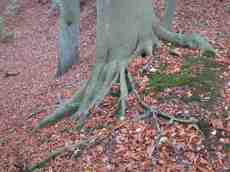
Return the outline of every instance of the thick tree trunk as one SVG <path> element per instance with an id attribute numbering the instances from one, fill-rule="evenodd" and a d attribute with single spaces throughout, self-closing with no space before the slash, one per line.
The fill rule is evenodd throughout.
<path id="1" fill-rule="evenodd" d="M 68 69 L 72 67 L 72 65 L 79 63 L 79 52 L 80 28 L 80 4 L 79 0 L 64 0 L 60 1 L 60 9 L 61 13 L 60 20 L 59 43 L 59 50 L 58 65 L 57 74 L 55 75 L 60 76 L 64 74 L 64 73 L 68 71 Z"/>
<path id="2" fill-rule="evenodd" d="M 97 59 L 102 58 L 108 58 L 106 54 L 110 50 L 110 56 L 114 56 L 113 58 L 123 58 L 130 55 L 133 51 L 137 49 L 137 45 L 145 47 L 148 43 L 148 46 L 157 40 L 153 40 L 154 34 L 152 29 L 153 11 L 151 1 L 147 0 L 137 1 L 139 0 L 115 0 L 117 1 L 109 0 L 102 0 L 97 2 L 97 15 L 98 13 L 97 22 Z M 146 44 L 145 46 L 142 44 Z"/>
<path id="3" fill-rule="evenodd" d="M 80 124 L 84 124 L 84 122 L 88 117 L 90 108 L 95 105 L 99 104 L 110 90 L 113 83 L 119 81 L 120 83 L 120 95 L 119 104 L 120 110 L 119 117 L 123 119 L 126 109 L 126 99 L 129 93 L 128 90 L 128 84 L 132 84 L 132 80 L 127 70 L 128 62 L 140 55 L 151 55 L 155 47 L 159 46 L 159 40 L 161 39 L 173 42 L 179 45 L 194 48 L 200 48 L 210 52 L 214 52 L 212 48 L 207 41 L 199 36 L 187 36 L 176 33 L 173 33 L 161 25 L 153 10 L 151 0 L 97 0 L 97 30 L 96 63 L 93 69 L 91 78 L 86 84 L 71 100 L 61 107 L 52 115 L 46 118 L 39 124 L 38 128 L 55 122 L 67 116 L 73 116 L 78 110 L 79 114 L 74 116 L 79 120 Z"/>

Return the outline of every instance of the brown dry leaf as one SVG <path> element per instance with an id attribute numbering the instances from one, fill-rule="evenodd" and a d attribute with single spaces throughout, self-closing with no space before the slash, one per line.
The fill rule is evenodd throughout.
<path id="1" fill-rule="evenodd" d="M 223 129 L 224 128 L 223 123 L 224 122 L 220 119 L 212 119 L 211 122 L 213 127 L 216 128 Z"/>
<path id="2" fill-rule="evenodd" d="M 102 153 L 104 150 L 103 146 L 101 145 L 97 145 L 96 148 L 99 153 Z"/>
<path id="3" fill-rule="evenodd" d="M 63 97 L 68 99 L 69 98 L 72 96 L 72 92 L 69 90 L 65 90 L 63 94 Z"/>
<path id="4" fill-rule="evenodd" d="M 188 144 L 191 145 L 197 144 L 201 142 L 201 140 L 199 136 L 194 134 L 195 135 L 192 135 L 189 137 Z"/>
<path id="5" fill-rule="evenodd" d="M 217 62 L 224 65 L 230 65 L 230 55 L 226 57 L 221 57 L 217 59 Z"/>
<path id="6" fill-rule="evenodd" d="M 147 148 L 147 153 L 149 158 L 153 158 L 152 157 L 155 147 L 155 143 L 153 140 L 152 142 Z"/>
<path id="7" fill-rule="evenodd" d="M 94 172 L 89 168 L 88 167 L 84 169 L 84 172 Z"/>
<path id="8" fill-rule="evenodd" d="M 192 92 L 193 91 L 189 91 L 186 93 L 187 97 L 191 97 L 193 95 Z"/>
<path id="9" fill-rule="evenodd" d="M 198 166 L 197 169 L 201 172 L 214 172 L 211 168 L 207 166 L 208 167 Z"/>

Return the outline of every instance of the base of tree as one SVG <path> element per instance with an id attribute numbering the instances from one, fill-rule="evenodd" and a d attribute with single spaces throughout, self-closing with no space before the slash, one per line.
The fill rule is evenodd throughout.
<path id="1" fill-rule="evenodd" d="M 153 45 L 158 45 L 157 38 L 176 44 L 180 46 L 192 48 L 201 48 L 203 55 L 214 55 L 215 51 L 214 50 L 207 40 L 196 34 L 194 34 L 191 36 L 186 36 L 182 34 L 170 32 L 162 27 L 157 26 L 154 30 L 156 34 L 154 35 L 154 39 L 141 39 L 136 41 L 136 47 L 134 51 L 132 51 L 128 57 L 113 58 L 112 60 L 110 57 L 111 56 L 110 52 L 107 53 L 107 57 L 102 61 L 96 63 L 93 69 L 91 79 L 75 94 L 71 100 L 67 102 L 56 110 L 53 115 L 51 115 L 42 120 L 36 128 L 41 128 L 47 125 L 53 124 L 59 121 L 65 117 L 73 116 L 78 122 L 81 127 L 90 116 L 89 111 L 93 106 L 97 106 L 102 102 L 104 98 L 109 92 L 113 84 L 119 80 L 120 86 L 120 97 L 119 102 L 120 108 L 119 112 L 122 113 L 119 115 L 121 119 L 125 116 L 126 106 L 126 99 L 129 93 L 128 88 L 130 84 L 133 85 L 133 90 L 135 90 L 133 82 L 130 75 L 127 71 L 128 63 L 133 59 L 142 54 L 151 55 L 153 51 Z M 171 117 L 166 117 L 171 120 Z M 145 107 L 149 110 L 152 109 Z"/>

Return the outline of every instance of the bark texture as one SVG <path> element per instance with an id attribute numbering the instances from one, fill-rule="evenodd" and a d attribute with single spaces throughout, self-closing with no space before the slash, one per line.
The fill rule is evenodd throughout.
<path id="1" fill-rule="evenodd" d="M 104 97 L 108 94 L 113 83 L 118 81 L 120 85 L 119 111 L 118 112 L 120 118 L 123 119 L 126 111 L 126 99 L 129 93 L 129 85 L 133 85 L 131 91 L 135 91 L 134 85 L 131 77 L 127 69 L 129 61 L 141 55 L 151 55 L 155 47 L 158 47 L 161 39 L 175 43 L 181 46 L 193 48 L 199 48 L 206 52 L 214 53 L 214 50 L 207 40 L 197 35 L 186 36 L 181 34 L 171 32 L 160 23 L 153 10 L 151 0 L 97 0 L 97 28 L 96 63 L 93 69 L 91 77 L 86 84 L 72 99 L 61 107 L 52 115 L 47 117 L 39 124 L 38 128 L 54 123 L 67 116 L 74 116 L 78 121 L 81 126 L 89 116 L 89 112 L 90 108 L 101 103 Z"/>
<path id="2" fill-rule="evenodd" d="M 59 76 L 63 75 L 70 68 L 75 64 L 79 64 L 79 56 L 80 28 L 80 4 L 79 0 L 63 0 L 61 1 L 60 2 L 60 10 L 61 12 L 60 21 L 59 42 L 59 52 L 58 63 L 58 67 L 56 75 Z"/>
<path id="3" fill-rule="evenodd" d="M 165 13 L 163 21 L 163 26 L 168 29 L 171 30 L 172 23 L 174 15 L 174 14 L 176 11 L 176 0 L 165 0 Z"/>
<path id="4" fill-rule="evenodd" d="M 3 17 L 0 16 L 0 37 L 1 37 L 4 31 L 4 21 Z"/>

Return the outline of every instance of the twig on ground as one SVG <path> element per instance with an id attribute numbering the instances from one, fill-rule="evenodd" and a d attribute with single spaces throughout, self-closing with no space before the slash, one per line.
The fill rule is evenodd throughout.
<path id="1" fill-rule="evenodd" d="M 118 129 L 127 124 L 127 122 L 124 122 L 119 124 L 113 129 L 108 130 L 104 130 L 98 134 L 88 139 L 80 141 L 79 143 L 69 145 L 56 150 L 50 154 L 47 158 L 34 165 L 30 168 L 23 171 L 24 172 L 32 172 L 39 169 L 43 168 L 52 160 L 58 156 L 68 151 L 72 152 L 74 157 L 77 158 L 78 158 L 83 151 L 88 148 L 92 146 L 100 143 L 105 139 L 109 137 L 113 132 L 114 131 Z"/>
<path id="2" fill-rule="evenodd" d="M 69 145 L 56 150 L 57 151 L 52 152 L 45 160 L 43 160 L 36 164 L 31 167 L 31 168 L 24 170 L 24 172 L 32 172 L 36 170 L 40 169 L 46 166 L 51 160 L 64 153 L 68 151 L 72 152 L 73 153 L 75 158 L 77 158 L 84 149 L 101 142 L 101 141 L 107 137 L 109 133 L 103 132 L 97 135 L 85 140 L 83 140 L 78 143 Z"/>
<path id="3" fill-rule="evenodd" d="M 27 120 L 33 117 L 34 117 L 39 114 L 43 112 L 45 112 L 49 109 L 52 108 L 56 108 L 61 105 L 51 105 L 49 106 L 41 107 L 31 113 L 27 118 Z"/>
<path id="4" fill-rule="evenodd" d="M 20 74 L 20 72 L 12 72 L 6 71 L 4 75 L 4 79 L 5 78 L 16 76 Z"/>

